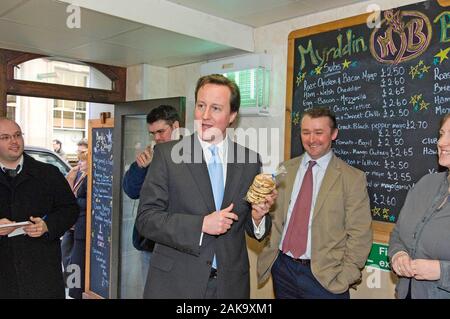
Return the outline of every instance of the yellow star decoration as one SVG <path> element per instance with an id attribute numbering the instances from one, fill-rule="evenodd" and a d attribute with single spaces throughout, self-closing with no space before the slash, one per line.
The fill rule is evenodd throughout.
<path id="1" fill-rule="evenodd" d="M 301 75 L 296 77 L 296 82 L 297 86 L 299 86 L 301 82 L 305 79 L 306 75 L 306 72 L 302 72 Z"/>
<path id="2" fill-rule="evenodd" d="M 412 95 L 414 96 L 411 96 L 410 104 L 415 105 L 417 103 L 418 97 L 417 95 Z"/>
<path id="3" fill-rule="evenodd" d="M 440 62 L 440 64 L 446 59 L 448 59 L 448 56 L 447 56 L 450 50 L 450 47 L 449 47 L 444 50 L 440 49 L 440 50 L 441 51 L 434 56 L 440 58 L 439 64 Z"/>
<path id="4" fill-rule="evenodd" d="M 380 216 L 380 208 L 376 207 L 375 206 L 372 210 L 373 217 L 374 216 Z"/>
<path id="5" fill-rule="evenodd" d="M 416 66 L 413 67 L 413 66 L 410 67 L 410 71 L 409 74 L 411 75 L 412 79 L 414 79 L 416 75 L 420 74 L 419 73 L 417 64 Z"/>
<path id="6" fill-rule="evenodd" d="M 344 59 L 346 60 L 342 63 L 343 69 L 343 70 L 346 69 L 348 69 L 351 63 L 351 61 L 347 61 L 347 59 Z"/>
<path id="7" fill-rule="evenodd" d="M 292 121 L 294 125 L 296 125 L 300 124 L 300 117 L 301 117 L 299 112 L 294 112 L 293 115 L 293 119 Z"/>
<path id="8" fill-rule="evenodd" d="M 384 219 L 388 219 L 389 217 L 389 209 L 385 208 L 384 208 L 382 212 L 383 217 Z"/>
<path id="9" fill-rule="evenodd" d="M 424 64 L 424 61 L 422 60 L 420 60 L 418 64 L 419 66 Z"/>
<path id="10" fill-rule="evenodd" d="M 428 72 L 430 68 L 430 66 L 427 66 L 425 65 L 421 68 L 421 72 L 425 73 L 429 73 Z"/>
<path id="11" fill-rule="evenodd" d="M 420 103 L 420 110 L 425 109 L 426 111 L 430 103 L 426 103 L 423 99 Z"/>
<path id="12" fill-rule="evenodd" d="M 315 72 L 317 75 L 321 74 L 321 71 L 323 67 L 321 66 L 319 66 L 315 68 Z"/>

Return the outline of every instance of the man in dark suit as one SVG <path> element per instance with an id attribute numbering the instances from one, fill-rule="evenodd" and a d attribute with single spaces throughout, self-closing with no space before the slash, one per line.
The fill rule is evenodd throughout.
<path id="1" fill-rule="evenodd" d="M 25 234 L 14 236 L 7 236 L 13 234 L 15 227 L 0 228 L 0 298 L 64 298 L 65 294 L 61 263 L 60 238 L 77 220 L 79 210 L 73 194 L 65 178 L 55 166 L 39 162 L 24 153 L 24 142 L 21 129 L 14 121 L 2 118 L 0 124 L 0 226 L 14 222 L 32 222 L 23 228 Z"/>
<path id="2" fill-rule="evenodd" d="M 239 89 L 235 83 L 220 75 L 209 75 L 199 79 L 195 92 L 195 109 L 194 116 L 197 133 L 177 141 L 156 145 L 153 158 L 140 195 L 140 204 L 136 224 L 140 234 L 156 242 L 144 292 L 144 298 L 249 298 L 249 265 L 245 237 L 245 231 L 261 240 L 271 227 L 271 218 L 266 215 L 276 196 L 276 191 L 266 198 L 266 203 L 251 206 L 243 199 L 254 178 L 260 171 L 261 164 L 258 154 L 233 142 L 226 134 L 226 129 L 236 118 L 240 103 Z"/>

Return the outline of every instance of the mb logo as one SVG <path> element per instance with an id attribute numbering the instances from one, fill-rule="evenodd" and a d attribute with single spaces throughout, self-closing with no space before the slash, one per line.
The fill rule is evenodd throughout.
<path id="1" fill-rule="evenodd" d="M 66 287 L 69 288 L 81 288 L 81 270 L 78 264 L 71 264 L 67 266 L 65 271 L 67 275 L 66 280 Z"/>
<path id="2" fill-rule="evenodd" d="M 66 12 L 70 14 L 67 18 L 66 23 L 67 27 L 71 29 L 77 28 L 81 28 L 81 12 L 80 7 L 72 4 L 68 6 L 67 5 Z"/>

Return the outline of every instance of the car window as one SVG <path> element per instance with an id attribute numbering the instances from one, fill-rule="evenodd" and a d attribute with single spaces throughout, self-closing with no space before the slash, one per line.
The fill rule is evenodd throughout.
<path id="1" fill-rule="evenodd" d="M 70 169 L 62 161 L 61 159 L 50 153 L 48 153 L 32 150 L 26 150 L 26 153 L 35 159 L 42 162 L 54 165 L 55 166 L 59 169 L 64 176 L 66 176 Z"/>

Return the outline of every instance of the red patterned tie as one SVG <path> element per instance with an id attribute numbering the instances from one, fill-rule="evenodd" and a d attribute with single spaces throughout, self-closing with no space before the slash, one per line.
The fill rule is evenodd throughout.
<path id="1" fill-rule="evenodd" d="M 304 177 L 299 193 L 292 211 L 288 228 L 283 242 L 282 249 L 283 253 L 291 252 L 294 258 L 298 258 L 304 254 L 306 250 L 308 235 L 308 227 L 311 207 L 312 203 L 313 184 L 312 167 L 317 163 L 314 161 L 309 161 L 309 165 Z"/>

